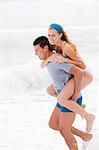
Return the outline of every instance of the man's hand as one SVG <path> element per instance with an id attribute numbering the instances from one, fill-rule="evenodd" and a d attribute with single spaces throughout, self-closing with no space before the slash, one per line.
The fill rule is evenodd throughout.
<path id="1" fill-rule="evenodd" d="M 75 92 L 71 99 L 75 101 L 77 100 L 79 93 L 80 92 L 76 92 L 76 94 Z"/>

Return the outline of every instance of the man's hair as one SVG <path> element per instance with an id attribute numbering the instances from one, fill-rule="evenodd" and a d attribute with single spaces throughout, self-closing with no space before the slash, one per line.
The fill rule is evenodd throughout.
<path id="1" fill-rule="evenodd" d="M 44 46 L 48 46 L 49 50 L 52 51 L 52 48 L 49 42 L 47 37 L 43 36 L 41 36 L 37 38 L 33 41 L 33 46 L 38 45 L 39 44 L 41 48 L 44 48 Z"/>

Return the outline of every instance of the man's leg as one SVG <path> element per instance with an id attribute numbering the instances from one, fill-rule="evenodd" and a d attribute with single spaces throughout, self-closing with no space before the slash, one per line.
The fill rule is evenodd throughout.
<path id="1" fill-rule="evenodd" d="M 59 132 L 59 122 L 60 110 L 56 105 L 55 107 L 50 118 L 49 123 L 49 127 L 55 130 L 58 130 Z"/>
<path id="2" fill-rule="evenodd" d="M 67 112 L 62 112 L 60 113 L 59 122 L 59 130 L 61 134 L 65 140 L 65 141 L 67 144 L 70 150 L 78 150 L 78 147 L 77 142 L 71 131 L 72 125 L 74 121 L 75 117 L 75 113 Z"/>
<path id="3" fill-rule="evenodd" d="M 72 126 L 71 130 L 73 134 L 80 137 L 80 139 L 81 137 L 83 141 L 88 141 L 92 139 L 93 135 L 88 133 L 86 133 Z"/>
<path id="4" fill-rule="evenodd" d="M 60 113 L 60 109 L 56 106 L 53 111 L 49 121 L 49 127 L 55 130 L 58 130 L 59 132 L 59 119 Z M 79 136 L 81 138 L 83 139 L 81 140 L 88 141 L 92 138 L 92 134 L 86 133 L 76 128 L 72 127 L 71 130 L 73 134 Z"/>

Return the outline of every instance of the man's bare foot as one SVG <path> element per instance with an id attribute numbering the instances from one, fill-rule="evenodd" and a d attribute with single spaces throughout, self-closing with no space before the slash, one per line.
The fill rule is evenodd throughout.
<path id="1" fill-rule="evenodd" d="M 90 141 L 93 137 L 93 135 L 91 134 L 85 133 L 82 137 L 83 141 Z"/>
<path id="2" fill-rule="evenodd" d="M 95 119 L 95 116 L 91 114 L 88 114 L 88 116 L 86 122 L 86 132 L 89 133 L 91 131 L 93 123 Z"/>

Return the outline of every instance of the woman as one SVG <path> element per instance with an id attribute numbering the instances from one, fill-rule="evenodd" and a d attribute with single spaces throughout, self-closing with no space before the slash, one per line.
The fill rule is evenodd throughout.
<path id="1" fill-rule="evenodd" d="M 67 107 L 66 101 L 69 99 L 70 99 L 71 95 L 73 95 L 71 99 L 74 100 L 76 100 L 79 94 L 80 90 L 91 82 L 93 78 L 91 73 L 86 69 L 86 66 L 83 60 L 79 54 L 78 53 L 75 45 L 71 43 L 71 42 L 61 26 L 57 24 L 51 24 L 48 30 L 48 35 L 50 44 L 53 46 L 55 51 L 62 54 L 62 55 L 53 54 L 53 56 L 49 57 L 47 60 L 42 63 L 42 67 L 46 66 L 46 64 L 50 61 L 57 61 L 57 63 L 62 63 L 64 62 L 71 63 L 85 70 L 82 79 L 82 86 L 78 89 L 74 88 L 74 84 L 72 79 L 65 85 L 63 89 L 57 97 L 58 102 L 62 105 L 66 107 Z M 53 84 L 51 84 L 48 88 L 47 90 L 50 95 L 55 96 L 57 95 L 53 86 Z M 78 111 L 75 106 L 75 112 L 79 112 Z M 87 132 L 89 132 L 88 129 Z M 66 57 L 63 57 L 64 56 Z M 70 110 L 70 107 L 69 108 Z"/>

